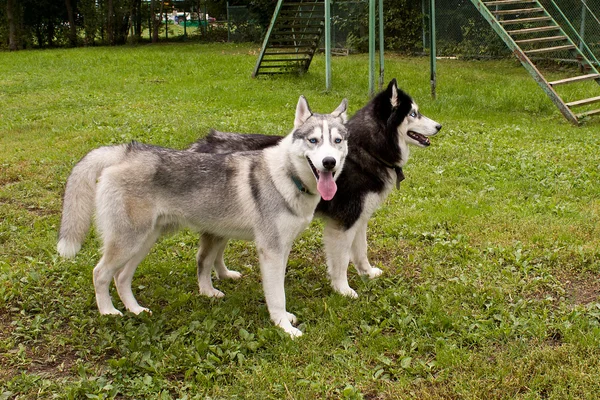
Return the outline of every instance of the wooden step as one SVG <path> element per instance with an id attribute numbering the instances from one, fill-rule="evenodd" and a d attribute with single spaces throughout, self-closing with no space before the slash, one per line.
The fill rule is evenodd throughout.
<path id="1" fill-rule="evenodd" d="M 306 26 L 293 25 L 289 26 L 280 26 L 276 27 L 274 32 L 282 33 L 320 33 L 323 29 L 322 30 L 320 26 Z"/>
<path id="2" fill-rule="evenodd" d="M 305 19 L 312 19 L 310 18 L 317 19 L 323 19 L 324 15 L 322 12 L 311 11 L 299 10 L 285 10 L 280 12 L 279 17 L 291 18 L 302 17 Z"/>
<path id="3" fill-rule="evenodd" d="M 524 52 L 527 54 L 535 54 L 548 52 L 552 52 L 566 50 L 576 49 L 576 46 L 570 44 L 568 45 L 558 46 L 546 48 L 527 50 Z"/>
<path id="4" fill-rule="evenodd" d="M 576 107 L 594 103 L 599 102 L 600 102 L 600 96 L 592 98 L 590 98 L 566 103 L 566 106 L 570 108 L 571 107 Z"/>
<path id="5" fill-rule="evenodd" d="M 265 70 L 267 71 L 260 71 L 260 74 L 263 75 L 289 75 L 290 73 L 291 72 L 287 70 L 285 71 L 271 71 Z"/>
<path id="6" fill-rule="evenodd" d="M 276 39 L 270 39 L 269 43 L 280 45 L 283 47 L 298 47 L 299 46 L 313 47 L 318 44 L 316 39 L 306 38 L 300 39 L 296 38 L 296 39 L 292 38 L 288 36 Z M 287 46 L 286 43 L 291 45 Z"/>
<path id="7" fill-rule="evenodd" d="M 542 8 L 528 8 L 524 9 L 520 9 L 500 10 L 491 10 L 492 13 L 496 15 L 505 15 L 518 14 L 537 13 L 542 12 L 545 10 Z"/>
<path id="8" fill-rule="evenodd" d="M 291 15 L 293 16 L 288 16 L 278 17 L 278 21 L 284 22 L 289 21 L 296 21 L 300 20 L 309 21 L 313 20 L 316 21 L 321 21 L 324 19 L 322 15 L 320 16 L 295 16 Z"/>
<path id="9" fill-rule="evenodd" d="M 311 48 L 316 47 L 317 43 L 314 40 L 312 44 L 298 44 L 288 45 L 278 44 L 274 44 L 267 46 L 270 48 L 276 49 L 283 48 L 281 49 L 288 48 Z"/>
<path id="10" fill-rule="evenodd" d="M 322 32 L 318 30 L 314 30 L 306 31 L 299 30 L 291 31 L 286 30 L 284 31 L 280 31 L 272 32 L 271 36 L 282 36 L 286 37 L 299 36 L 306 36 L 305 40 L 309 40 L 308 36 L 319 36 Z"/>
<path id="11" fill-rule="evenodd" d="M 587 74 L 589 75 L 584 75 L 568 78 L 555 81 L 548 83 L 552 86 L 556 86 L 571 83 L 589 80 L 596 79 L 600 79 L 600 74 Z"/>
<path id="12" fill-rule="evenodd" d="M 543 37 L 528 39 L 516 40 L 515 42 L 518 44 L 525 44 L 538 43 L 552 41 L 557 41 L 568 40 L 567 36 L 561 35 L 562 36 L 557 36 Z"/>
<path id="13" fill-rule="evenodd" d="M 581 118 L 588 116 L 590 116 L 600 114 L 600 109 L 595 109 L 597 110 L 593 110 L 577 114 L 576 113 L 576 118 L 580 119 Z"/>
<path id="14" fill-rule="evenodd" d="M 499 21 L 500 24 L 505 25 L 514 24 L 518 24 L 532 22 L 541 22 L 550 21 L 553 19 L 550 17 L 545 16 L 543 17 L 539 17 L 525 18 L 519 19 L 503 20 Z"/>
<path id="15" fill-rule="evenodd" d="M 302 23 L 305 23 L 305 21 L 324 21 L 324 17 L 323 13 L 317 14 L 306 12 L 300 12 L 294 11 L 296 12 L 282 13 L 279 14 L 278 21 L 293 21 L 298 20 Z"/>
<path id="16" fill-rule="evenodd" d="M 271 59 L 263 58 L 262 62 L 304 62 L 308 60 L 308 58 L 287 58 Z"/>
<path id="17" fill-rule="evenodd" d="M 280 64 L 276 64 L 262 65 L 261 63 L 261 68 L 267 69 L 284 68 L 292 66 L 300 65 L 306 62 L 308 60 L 303 60 L 300 62 L 296 62 L 290 65 L 290 63 L 284 62 Z"/>
<path id="18" fill-rule="evenodd" d="M 560 27 L 556 25 L 551 25 L 553 26 L 547 26 L 532 28 L 519 29 L 515 30 L 511 30 L 507 31 L 508 34 L 513 35 L 525 34 L 541 32 L 562 30 L 561 29 Z"/>
<path id="19" fill-rule="evenodd" d="M 290 65 L 288 64 L 283 64 L 279 65 L 261 65 L 260 68 L 261 70 L 266 69 L 290 69 Z M 294 69 L 301 69 L 301 66 L 296 64 L 296 65 L 293 66 L 296 67 L 297 65 L 297 68 L 291 68 Z"/>
<path id="20" fill-rule="evenodd" d="M 536 0 L 500 0 L 496 1 L 488 1 L 483 3 L 487 6 L 498 6 L 504 5 L 525 4 L 529 4 L 536 3 Z"/>
<path id="21" fill-rule="evenodd" d="M 292 11 L 313 12 L 323 12 L 323 6 L 315 6 L 317 7 L 308 4 L 304 5 L 296 6 L 292 6 L 286 7 L 286 3 L 285 2 L 280 10 L 280 14 L 282 12 Z"/>
<path id="22" fill-rule="evenodd" d="M 282 3 L 282 7 L 286 7 L 296 6 L 294 7 L 301 6 L 324 6 L 324 2 L 322 1 L 318 2 L 295 2 L 285 3 L 287 2 Z"/>
<path id="23" fill-rule="evenodd" d="M 288 9 L 284 10 L 280 10 L 279 16 L 283 16 L 287 17 L 292 16 L 300 16 L 302 15 L 306 17 L 321 17 L 321 19 L 324 15 L 323 10 L 315 10 L 295 9 Z"/>
<path id="24" fill-rule="evenodd" d="M 293 30 L 306 30 L 310 29 L 312 31 L 317 31 L 322 30 L 324 26 L 321 24 L 288 24 L 286 25 L 279 25 L 275 28 L 279 31 L 295 29 Z"/>
<path id="25" fill-rule="evenodd" d="M 303 29 L 299 28 L 289 29 L 283 27 L 279 27 L 276 31 L 272 32 L 272 35 L 287 35 L 289 36 L 294 35 L 298 36 L 299 35 L 306 35 L 304 36 L 313 35 L 320 35 L 323 31 L 319 29 Z"/>
<path id="26" fill-rule="evenodd" d="M 277 45 L 283 48 L 287 47 L 287 48 L 291 47 L 294 48 L 302 46 L 303 47 L 314 47 L 318 44 L 317 40 L 311 39 L 303 39 L 283 38 L 278 39 L 271 39 L 269 42 L 269 47 L 272 47 L 272 45 Z"/>
<path id="27" fill-rule="evenodd" d="M 303 55 L 301 54 L 308 55 L 313 54 L 313 52 L 308 52 L 304 51 L 306 52 L 266 52 L 265 51 L 264 56 L 269 56 L 288 55 Z"/>

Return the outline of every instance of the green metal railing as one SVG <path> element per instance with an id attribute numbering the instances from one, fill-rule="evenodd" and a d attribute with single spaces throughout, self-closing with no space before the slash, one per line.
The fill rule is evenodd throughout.
<path id="1" fill-rule="evenodd" d="M 581 27 L 579 33 L 575 28 L 571 22 L 567 17 L 559 5 L 553 0 L 549 0 L 554 8 L 562 18 L 565 25 L 569 28 L 566 32 L 572 39 L 576 38 L 579 43 L 580 49 L 586 58 L 586 61 L 589 63 L 593 62 L 597 66 L 600 64 L 597 58 L 588 45 L 580 33 L 583 33 L 585 29 L 585 14 L 582 14 L 582 22 Z M 591 14 L 598 21 L 594 14 L 589 9 L 585 1 L 582 0 L 583 10 L 588 9 Z M 600 21 L 599 24 L 600 27 Z"/>

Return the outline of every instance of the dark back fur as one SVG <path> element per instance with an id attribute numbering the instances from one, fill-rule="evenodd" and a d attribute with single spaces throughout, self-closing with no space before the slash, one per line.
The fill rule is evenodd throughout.
<path id="1" fill-rule="evenodd" d="M 277 145 L 283 137 L 258 134 L 241 134 L 217 131 L 212 129 L 206 137 L 196 141 L 188 150 L 203 153 L 227 153 L 243 151 L 249 151 L 260 150 Z"/>
<path id="2" fill-rule="evenodd" d="M 321 201 L 317 207 L 317 211 L 334 220 L 347 229 L 355 223 L 363 211 L 363 203 L 365 196 L 369 193 L 379 193 L 383 191 L 390 178 L 389 170 L 391 166 L 399 162 L 401 158 L 397 128 L 411 111 L 412 107 L 412 99 L 404 92 L 398 91 L 398 102 L 396 107 L 391 107 L 392 89 L 396 84 L 395 79 L 390 82 L 387 89 L 381 92 L 351 118 L 347 124 L 349 134 L 348 139 L 349 151 L 342 172 L 337 181 L 338 190 L 334 198 L 329 202 Z"/>
<path id="3" fill-rule="evenodd" d="M 396 107 L 392 106 L 393 87 L 398 87 L 394 78 L 385 90 L 381 92 L 355 114 L 347 123 L 348 133 L 348 154 L 341 174 L 336 181 L 338 189 L 334 198 L 330 201 L 320 201 L 316 211 L 348 229 L 357 221 L 363 210 L 363 202 L 366 194 L 382 192 L 390 180 L 389 168 L 401 160 L 397 129 L 413 108 L 411 96 L 398 89 Z M 241 134 L 221 132 L 212 130 L 206 138 L 199 140 L 190 147 L 190 151 L 213 153 L 223 153 L 263 149 L 277 144 L 282 137 L 256 134 Z"/>

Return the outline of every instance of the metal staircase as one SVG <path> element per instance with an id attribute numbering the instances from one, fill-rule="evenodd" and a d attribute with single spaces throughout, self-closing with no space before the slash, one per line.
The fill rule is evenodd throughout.
<path id="1" fill-rule="evenodd" d="M 318 48 L 324 29 L 324 0 L 278 0 L 270 25 L 265 36 L 260 54 L 253 72 L 252 77 L 262 74 L 303 73 L 307 71 L 314 55 Z"/>
<path id="2" fill-rule="evenodd" d="M 594 80 L 600 85 L 600 74 L 594 64 L 598 65 L 598 61 L 584 43 L 579 48 L 538 0 L 470 0 L 476 7 L 496 32 L 513 52 L 527 70 L 568 120 L 577 125 L 582 117 L 600 114 L 600 109 L 593 109 L 575 113 L 575 110 L 596 103 L 600 103 L 600 96 L 585 99 L 564 101 L 568 94 L 559 95 L 556 87 L 570 85 L 587 81 L 592 85 Z M 549 53 L 555 58 L 567 54 L 568 58 L 576 58 L 581 64 L 583 73 L 580 75 L 552 81 L 546 79 L 534 62 L 537 56 Z"/>

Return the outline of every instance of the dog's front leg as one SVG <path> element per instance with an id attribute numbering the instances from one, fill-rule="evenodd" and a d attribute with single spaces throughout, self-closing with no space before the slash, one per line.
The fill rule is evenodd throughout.
<path id="1" fill-rule="evenodd" d="M 259 257 L 263 286 L 266 301 L 270 316 L 275 325 L 279 326 L 293 338 L 301 336 L 303 332 L 291 325 L 296 322 L 296 318 L 293 314 L 286 312 L 286 304 L 285 289 L 284 285 L 287 260 L 291 246 L 285 246 L 285 249 L 276 247 L 283 247 L 282 245 L 274 246 L 273 242 L 267 242 L 269 246 L 260 245 L 257 241 L 257 249 Z"/>
<path id="2" fill-rule="evenodd" d="M 381 269 L 372 267 L 368 260 L 367 249 L 367 231 L 368 219 L 357 221 L 357 226 L 356 233 L 353 240 L 351 254 L 351 260 L 354 264 L 357 271 L 360 275 L 365 275 L 372 279 L 381 275 L 383 271 Z"/>
<path id="3" fill-rule="evenodd" d="M 323 237 L 324 246 L 327 260 L 328 272 L 331 282 L 332 288 L 337 292 L 345 296 L 355 298 L 359 295 L 349 285 L 347 277 L 347 270 L 350 259 L 350 253 L 353 241 L 356 231 L 356 225 L 347 230 L 339 226 L 334 222 L 330 221 L 326 221 Z"/>

